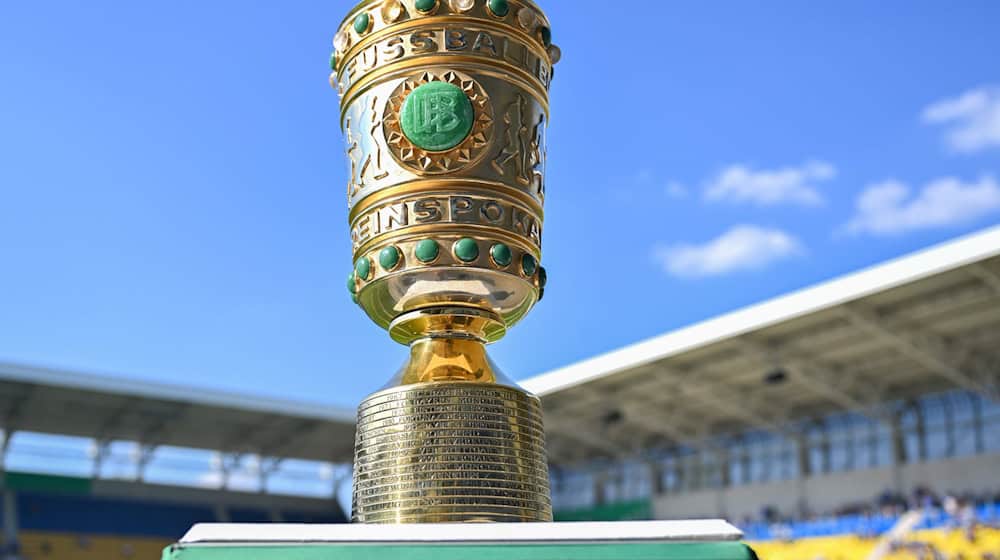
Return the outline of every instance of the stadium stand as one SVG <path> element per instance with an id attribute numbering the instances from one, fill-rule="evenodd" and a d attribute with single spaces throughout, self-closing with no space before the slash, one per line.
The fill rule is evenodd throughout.
<path id="1" fill-rule="evenodd" d="M 121 558 L 155 558 L 163 547 L 183 535 L 194 523 L 206 521 L 259 522 L 277 521 L 335 523 L 347 521 L 337 499 L 335 481 L 327 481 L 319 494 L 286 495 L 269 491 L 272 482 L 281 478 L 283 463 L 307 461 L 318 481 L 321 466 L 348 463 L 353 452 L 354 412 L 335 408 L 145 383 L 14 364 L 0 364 L 0 482 L 3 543 L 0 558 L 70 560 Z M 183 472 L 175 477 L 188 487 L 149 482 L 150 473 L 164 468 L 156 462 L 161 451 L 183 454 L 185 449 L 221 457 L 213 472 Z M 81 454 L 67 464 L 83 476 L 65 476 L 64 458 L 51 445 L 52 433 L 76 441 L 92 441 L 91 455 Z M 129 473 L 106 472 L 116 444 L 131 442 L 135 455 L 128 458 Z M 240 458 L 252 458 L 256 468 L 250 481 L 251 491 L 238 491 L 233 479 L 246 477 Z M 13 462 L 34 466 L 36 473 L 8 470 Z M 305 486 L 296 479 L 284 480 L 284 487 Z M 36 455 L 25 456 L 26 448 Z M 19 445 L 32 440 L 33 446 Z"/>
<path id="2" fill-rule="evenodd" d="M 904 512 L 871 497 L 902 495 L 921 487 L 955 495 L 990 495 L 1000 490 L 1000 227 L 993 228 L 673 332 L 527 380 L 523 385 L 543 397 L 557 517 L 606 519 L 618 511 L 627 519 L 644 500 L 652 518 L 724 517 L 742 525 L 765 559 L 867 559 L 881 536 L 899 524 Z M 940 518 L 923 520 L 919 531 L 906 536 L 932 543 L 888 552 L 890 558 L 1000 558 L 988 524 L 974 543 L 958 540 Z M 993 506 L 984 505 L 977 514 L 987 520 Z"/>
<path id="3" fill-rule="evenodd" d="M 543 397 L 556 509 L 576 509 L 649 498 L 656 518 L 725 517 L 738 521 L 757 516 L 765 506 L 796 516 L 830 513 L 888 490 L 902 494 L 919 485 L 957 493 L 993 491 L 1000 483 L 1000 407 L 997 403 L 1000 353 L 1000 226 L 590 359 L 525 381 L 524 386 Z"/>
<path id="4" fill-rule="evenodd" d="M 1000 559 L 995 499 L 1000 483 L 1000 226 L 645 341 L 522 382 L 543 400 L 557 520 L 726 517 L 741 525 L 763 558 L 781 560 L 888 558 Z M 0 363 L 0 472 L 8 471 L 16 438 L 50 433 L 94 442 L 93 468 L 68 478 L 4 472 L 2 513 L 5 546 L 28 559 L 148 558 L 198 520 L 241 521 L 337 522 L 346 520 L 330 480 L 317 495 L 288 496 L 271 488 L 299 489 L 299 483 L 272 484 L 283 466 L 294 460 L 327 467 L 350 465 L 354 436 L 354 410 L 129 381 L 74 372 Z M 147 475 L 161 453 L 175 448 L 216 452 L 220 458 L 210 478 L 187 475 L 175 484 L 152 483 Z M 900 498 L 916 490 L 981 498 L 973 538 L 940 496 L 927 501 Z M 109 476 L 101 467 L 114 445 L 125 442 L 135 447 L 129 476 Z M 235 466 L 249 456 L 257 467 L 249 492 L 234 490 Z M 904 526 L 915 510 L 922 514 L 916 527 Z M 51 475 L 46 460 L 30 463 Z"/>
<path id="5" fill-rule="evenodd" d="M 994 560 L 1000 556 L 1000 529 L 985 528 L 978 530 L 974 540 L 968 540 L 962 531 L 940 529 L 919 531 L 909 535 L 906 540 L 896 543 L 883 558 L 887 560 L 941 559 Z M 831 537 L 819 537 L 790 541 L 755 542 L 751 544 L 761 558 L 768 560 L 849 560 L 869 558 L 878 543 L 876 539 L 855 535 L 844 535 Z"/>

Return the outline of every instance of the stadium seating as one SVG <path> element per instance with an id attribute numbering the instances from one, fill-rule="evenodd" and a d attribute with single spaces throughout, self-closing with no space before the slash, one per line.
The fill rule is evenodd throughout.
<path id="1" fill-rule="evenodd" d="M 131 536 L 176 538 L 184 533 L 196 522 L 216 521 L 214 513 L 208 507 L 190 506 L 134 500 L 113 499 L 100 497 L 31 493 L 19 493 L 18 498 L 19 520 L 21 528 L 26 531 L 104 535 L 127 535 Z"/>
<path id="2" fill-rule="evenodd" d="M 159 558 L 164 547 L 177 540 L 195 523 L 227 520 L 234 522 L 268 522 L 278 519 L 289 522 L 337 523 L 346 521 L 338 512 L 318 512 L 291 510 L 276 512 L 250 507 L 225 507 L 226 519 L 218 519 L 216 510 L 205 502 L 179 503 L 165 499 L 125 498 L 97 494 L 88 479 L 7 472 L 4 481 L 16 491 L 17 523 L 19 527 L 19 557 L 28 560 L 122 560 Z M 9 543 L 0 543 L 0 549 L 6 548 Z M 0 510 L 0 522 L 5 521 Z"/>
<path id="3" fill-rule="evenodd" d="M 770 560 L 810 560 L 820 558 L 827 560 L 862 560 L 868 557 L 882 536 L 901 519 L 893 515 L 849 515 L 822 519 L 775 524 L 751 523 L 742 527 L 747 538 L 761 557 Z M 890 560 L 936 557 L 932 550 L 946 558 L 963 558 L 967 560 L 995 559 L 1000 557 L 1000 503 L 991 503 L 977 507 L 975 511 L 978 525 L 971 542 L 964 530 L 956 527 L 956 521 L 938 508 L 930 508 L 922 512 L 922 519 L 913 531 L 900 539 L 894 551 L 884 557 Z"/>
<path id="4" fill-rule="evenodd" d="M 171 543 L 173 539 L 132 537 L 126 536 L 90 536 L 76 534 L 27 531 L 21 533 L 21 556 L 28 560 L 153 560 L 160 557 L 163 549 Z"/>
<path id="5" fill-rule="evenodd" d="M 740 527 L 749 540 L 762 541 L 781 539 L 796 539 L 853 534 L 863 537 L 879 536 L 894 526 L 899 519 L 897 515 L 846 515 L 842 516 L 775 524 L 760 522 L 744 524 Z M 929 509 L 923 513 L 923 519 L 918 526 L 919 530 L 943 527 L 949 524 L 949 517 L 939 509 Z M 1000 521 L 1000 504 L 992 503 L 976 507 L 976 518 L 981 522 L 995 524 Z"/>
<path id="6" fill-rule="evenodd" d="M 819 537 L 800 539 L 786 542 L 772 541 L 751 543 L 761 559 L 769 560 L 812 560 L 821 558 L 827 560 L 864 560 L 872 551 L 879 539 L 862 537 L 857 535 L 843 535 L 832 537 Z M 967 560 L 977 560 L 1000 557 L 1000 529 L 981 528 L 976 531 L 976 539 L 970 543 L 962 530 L 937 529 L 923 530 L 912 533 L 903 540 L 907 543 L 923 543 L 931 546 L 947 558 L 963 558 Z M 899 549 L 885 556 L 885 560 L 911 560 L 924 556 L 910 549 Z"/>

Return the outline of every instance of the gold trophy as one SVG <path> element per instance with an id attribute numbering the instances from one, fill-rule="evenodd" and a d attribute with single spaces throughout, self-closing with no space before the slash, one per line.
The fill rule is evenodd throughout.
<path id="1" fill-rule="evenodd" d="M 341 123 L 346 139 L 350 171 L 348 199 L 354 266 L 347 285 L 353 298 L 395 341 L 410 346 L 410 359 L 384 388 L 363 400 L 358 412 L 352 519 L 364 523 L 415 523 L 493 521 L 552 521 L 552 514 L 540 401 L 504 376 L 486 354 L 485 345 L 498 340 L 542 298 L 546 276 L 540 264 L 549 86 L 558 56 L 545 15 L 530 0 L 364 0 L 348 14 L 334 38 L 331 83 L 341 96 Z"/>

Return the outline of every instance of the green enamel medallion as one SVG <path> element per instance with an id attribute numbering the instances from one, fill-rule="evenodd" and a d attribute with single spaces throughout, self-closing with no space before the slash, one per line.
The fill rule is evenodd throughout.
<path id="1" fill-rule="evenodd" d="M 456 257 L 463 262 L 471 262 L 477 259 L 479 255 L 479 249 L 476 241 L 471 238 L 463 238 L 454 243 L 453 250 Z"/>
<path id="2" fill-rule="evenodd" d="M 416 0 L 415 5 L 418 12 L 424 13 L 428 13 L 432 11 L 436 6 L 438 0 Z"/>
<path id="3" fill-rule="evenodd" d="M 445 151 L 458 145 L 466 138 L 472 129 L 474 118 L 474 111 L 470 98 L 457 86 L 448 82 L 434 81 L 422 85 L 413 90 L 404 100 L 400 113 L 400 120 L 403 133 L 409 141 L 420 148 L 430 151 Z"/>
<path id="4" fill-rule="evenodd" d="M 491 251 L 491 257 L 496 264 L 501 267 L 506 267 L 512 262 L 512 253 L 510 247 L 503 243 L 499 243 L 492 246 Z"/>
<path id="5" fill-rule="evenodd" d="M 337 52 L 332 52 L 330 58 L 330 64 L 331 70 L 335 70 L 336 69 L 337 59 Z"/>
<path id="6" fill-rule="evenodd" d="M 537 262 L 534 256 L 529 254 L 525 254 L 521 260 L 521 265 L 523 273 L 527 276 L 531 276 L 534 275 L 537 269 Z"/>
<path id="7" fill-rule="evenodd" d="M 349 275 L 347 279 L 347 287 L 349 291 L 352 295 L 357 293 L 357 289 L 355 279 L 355 273 L 353 270 Z"/>
<path id="8" fill-rule="evenodd" d="M 358 14 L 354 20 L 353 25 L 354 30 L 359 34 L 363 34 L 367 32 L 370 24 L 370 15 L 366 12 Z"/>
<path id="9" fill-rule="evenodd" d="M 436 241 L 429 239 L 424 239 L 417 243 L 415 250 L 415 255 L 418 260 L 424 263 L 429 263 L 434 261 L 438 257 L 439 251 L 439 246 Z"/>
<path id="10" fill-rule="evenodd" d="M 488 5 L 491 12 L 495 15 L 499 17 L 505 17 L 509 12 L 509 4 L 507 0 L 489 0 Z"/>
<path id="11" fill-rule="evenodd" d="M 357 277 L 363 280 L 367 280 L 371 273 L 372 265 L 370 258 L 365 255 L 357 260 L 355 267 L 355 273 Z"/>
<path id="12" fill-rule="evenodd" d="M 393 246 L 389 246 L 381 250 L 379 257 L 379 263 L 384 270 L 389 271 L 395 268 L 400 263 L 400 253 L 397 247 Z"/>

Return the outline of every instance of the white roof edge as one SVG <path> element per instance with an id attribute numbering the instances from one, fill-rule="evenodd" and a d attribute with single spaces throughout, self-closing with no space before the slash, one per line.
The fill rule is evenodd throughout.
<path id="1" fill-rule="evenodd" d="M 7 380 L 119 395 L 193 403 L 200 405 L 319 419 L 325 421 L 354 424 L 356 420 L 355 412 L 346 408 L 280 399 L 273 399 L 206 389 L 126 379 L 103 375 L 62 370 L 4 362 L 0 362 L 0 381 Z"/>
<path id="2" fill-rule="evenodd" d="M 519 385 L 539 396 L 547 395 L 719 341 L 893 288 L 901 285 L 1000 255 L 1000 226 L 995 226 L 959 238 L 757 304 L 753 305 L 592 358 L 521 381 Z"/>
<path id="3" fill-rule="evenodd" d="M 536 543 L 705 541 L 739 540 L 742 536 L 739 530 L 722 519 L 668 521 L 602 522 L 424 524 L 375 525 L 369 524 L 235 524 L 221 523 L 197 524 L 181 539 L 180 543 L 191 545 L 312 543 L 458 543 L 531 542 Z"/>

